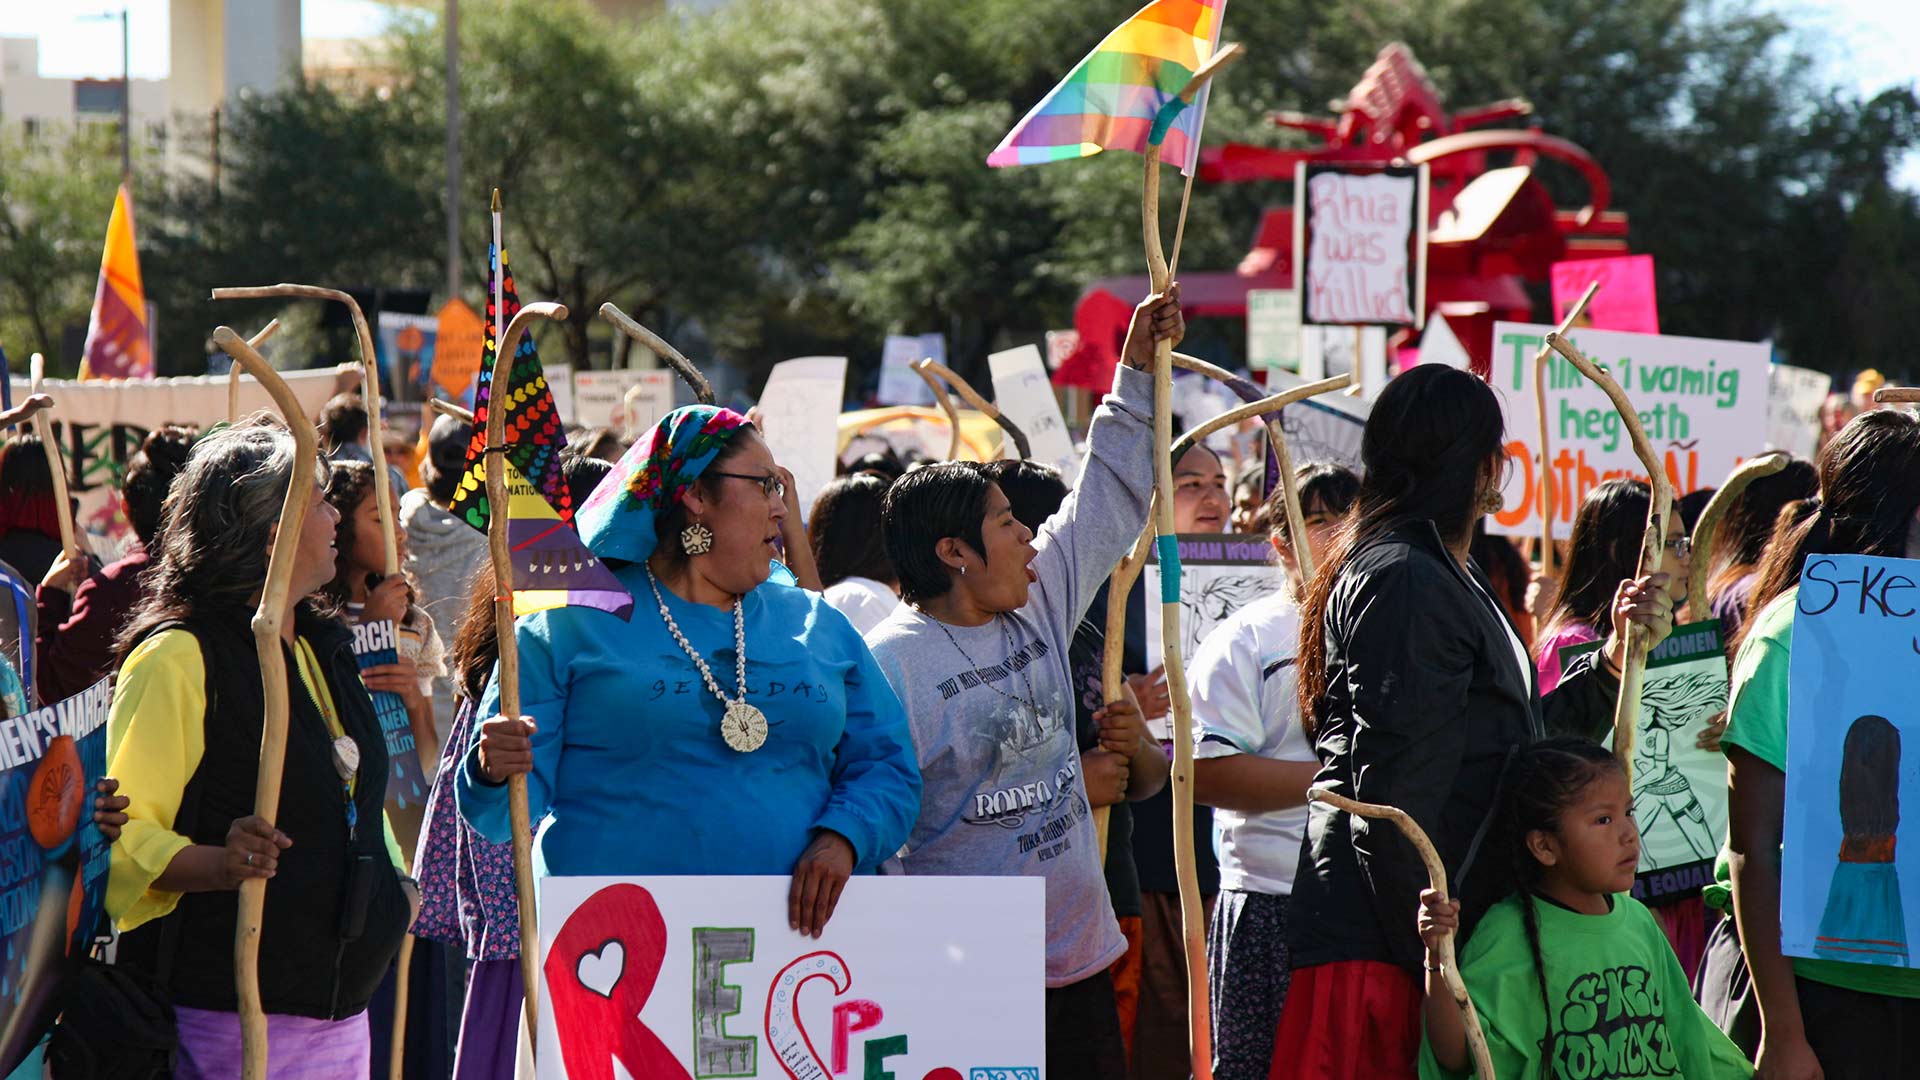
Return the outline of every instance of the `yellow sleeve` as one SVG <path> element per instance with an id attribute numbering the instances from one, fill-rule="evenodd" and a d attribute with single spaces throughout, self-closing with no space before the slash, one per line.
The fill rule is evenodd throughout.
<path id="1" fill-rule="evenodd" d="M 181 894 L 153 889 L 152 885 L 190 840 L 172 830 L 185 788 L 204 755 L 205 667 L 197 640 L 186 630 L 175 629 L 153 636 L 132 651 L 118 674 L 108 724 L 109 774 L 119 780 L 121 793 L 129 798 L 128 823 L 111 849 L 107 907 L 124 932 L 172 912 Z"/>
<path id="2" fill-rule="evenodd" d="M 406 860 L 392 825 L 389 815 L 384 809 L 381 813 L 385 844 L 391 860 L 401 877 L 411 877 L 413 873 Z"/>

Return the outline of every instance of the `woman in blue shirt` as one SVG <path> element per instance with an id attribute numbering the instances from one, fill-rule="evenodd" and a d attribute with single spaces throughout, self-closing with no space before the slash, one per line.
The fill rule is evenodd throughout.
<path id="1" fill-rule="evenodd" d="M 458 779 L 460 812 L 484 835 L 498 842 L 510 838 L 505 779 L 526 772 L 534 820 L 545 819 L 535 850 L 536 872 L 545 875 L 793 875 L 789 919 L 796 930 L 818 937 L 851 873 L 870 872 L 902 845 L 919 812 L 920 778 L 903 708 L 852 625 L 819 596 L 772 577 L 777 542 L 789 530 L 786 475 L 752 425 L 731 410 L 693 405 L 673 411 L 631 449 L 578 515 L 581 537 L 635 597 L 630 621 L 584 606 L 548 610 L 517 621 L 522 718 L 498 717 L 497 672 L 480 705 L 482 732 Z"/>

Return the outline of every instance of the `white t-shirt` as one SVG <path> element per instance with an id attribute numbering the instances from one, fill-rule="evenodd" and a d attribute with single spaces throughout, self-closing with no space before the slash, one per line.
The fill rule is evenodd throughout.
<path id="1" fill-rule="evenodd" d="M 1254 601 L 1209 633 L 1192 660 L 1190 678 L 1197 758 L 1219 758 L 1245 753 L 1282 761 L 1313 762 L 1317 757 L 1300 721 L 1296 695 L 1299 612 L 1291 596 L 1283 591 Z M 1216 809 L 1213 817 L 1222 889 L 1290 896 L 1308 817 L 1305 805 L 1287 810 L 1255 813 Z"/>
<path id="2" fill-rule="evenodd" d="M 1515 631 L 1509 618 L 1493 596 L 1470 573 L 1466 575 L 1474 590 L 1491 611 L 1495 619 L 1504 629 L 1517 664 L 1523 685 L 1531 689 L 1534 684 L 1536 669 L 1524 644 Z"/>
<path id="3" fill-rule="evenodd" d="M 898 595 L 884 583 L 866 577 L 850 576 L 826 588 L 823 596 L 827 604 L 845 615 L 863 637 L 883 622 L 901 604 Z"/>

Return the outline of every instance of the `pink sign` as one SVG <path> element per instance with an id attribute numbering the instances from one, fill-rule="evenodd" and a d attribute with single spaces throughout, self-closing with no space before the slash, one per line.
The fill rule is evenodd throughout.
<path id="1" fill-rule="evenodd" d="M 1600 286 L 1578 325 L 1607 330 L 1652 334 L 1659 334 L 1653 260 L 1651 254 L 1558 262 L 1551 267 L 1551 275 L 1554 322 L 1558 322 L 1593 282 L 1598 281 Z"/>

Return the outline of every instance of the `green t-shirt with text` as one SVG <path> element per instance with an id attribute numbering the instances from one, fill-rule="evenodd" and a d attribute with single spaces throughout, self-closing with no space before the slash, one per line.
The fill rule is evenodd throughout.
<path id="1" fill-rule="evenodd" d="M 1708 1080 L 1750 1077 L 1753 1066 L 1694 1002 L 1685 973 L 1649 910 L 1623 893 L 1607 915 L 1582 915 L 1545 900 L 1535 900 L 1548 1001 L 1553 1005 L 1551 1028 L 1543 1005 L 1537 966 L 1525 933 L 1520 898 L 1514 895 L 1496 905 L 1480 923 L 1460 960 L 1461 973 L 1485 1031 L 1497 1080 L 1631 1080 L 1677 1078 Z M 1424 1039 L 1419 1063 L 1421 1080 L 1451 1080 L 1468 1074 L 1442 1070 Z"/>
<path id="2" fill-rule="evenodd" d="M 1786 772 L 1790 658 L 1797 588 L 1786 592 L 1761 611 L 1737 654 L 1732 668 L 1728 728 L 1722 737 L 1723 745 L 1737 746 L 1777 769 Z M 1920 971 L 1886 966 L 1817 959 L 1794 958 L 1794 971 L 1801 978 L 1865 993 L 1920 999 Z M 1730 871 L 1724 852 L 1716 865 L 1717 884 L 1704 890 L 1707 903 L 1731 911 Z"/>

